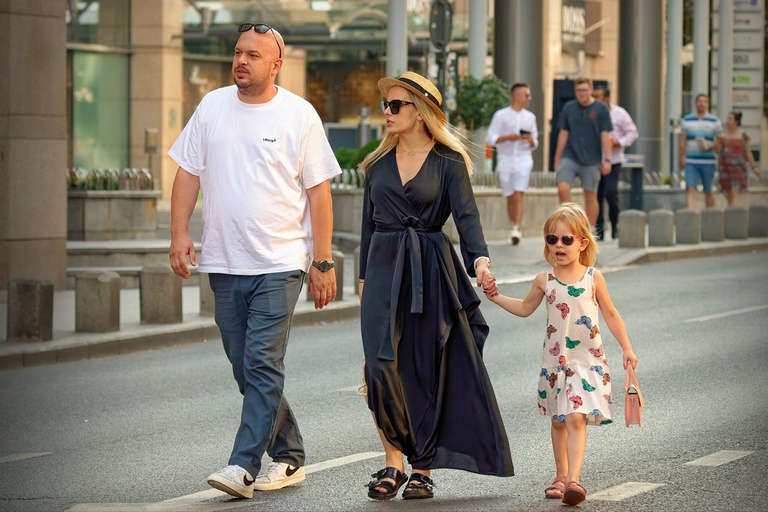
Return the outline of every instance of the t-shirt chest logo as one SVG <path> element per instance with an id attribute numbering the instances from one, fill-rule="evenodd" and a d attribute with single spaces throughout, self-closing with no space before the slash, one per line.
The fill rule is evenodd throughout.
<path id="1" fill-rule="evenodd" d="M 271 143 L 275 143 L 276 141 L 276 139 L 272 138 L 266 138 L 266 137 L 262 139 L 264 142 Z"/>
<path id="2" fill-rule="evenodd" d="M 589 112 L 588 117 L 590 118 L 588 119 L 595 120 L 597 117 L 597 112 L 593 110 L 594 111 Z"/>

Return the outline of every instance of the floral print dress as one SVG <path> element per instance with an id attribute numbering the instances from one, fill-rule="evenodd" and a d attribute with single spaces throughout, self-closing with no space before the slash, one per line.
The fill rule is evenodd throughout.
<path id="1" fill-rule="evenodd" d="M 542 364 L 538 387 L 538 406 L 541 414 L 561 422 L 565 421 L 566 415 L 574 413 L 586 414 L 588 425 L 610 424 L 612 419 L 611 379 L 598 325 L 598 305 L 595 298 L 594 268 L 589 267 L 577 283 L 569 285 L 558 280 L 551 271 L 547 276 L 546 298 L 547 306 L 547 332 L 545 337 Z"/>

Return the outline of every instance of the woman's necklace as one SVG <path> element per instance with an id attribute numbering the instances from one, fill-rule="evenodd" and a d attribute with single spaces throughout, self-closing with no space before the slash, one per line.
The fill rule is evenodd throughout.
<path id="1" fill-rule="evenodd" d="M 416 149 L 411 151 L 401 147 L 398 144 L 398 148 L 399 148 L 404 152 L 406 157 L 412 157 L 417 153 L 419 152 L 425 147 L 432 142 L 433 142 L 433 139 L 429 139 L 425 144 L 420 147 Z"/>

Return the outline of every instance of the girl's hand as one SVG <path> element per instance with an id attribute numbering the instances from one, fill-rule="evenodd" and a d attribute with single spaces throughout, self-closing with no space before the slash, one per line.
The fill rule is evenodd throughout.
<path id="1" fill-rule="evenodd" d="M 483 275 L 482 288 L 483 286 L 483 293 L 490 298 L 498 294 L 498 287 L 496 283 L 495 276 L 489 271 Z"/>
<path id="2" fill-rule="evenodd" d="M 635 369 L 638 363 L 638 359 L 635 355 L 631 349 L 623 351 L 623 366 L 626 371 L 628 364 L 631 364 L 633 369 Z"/>

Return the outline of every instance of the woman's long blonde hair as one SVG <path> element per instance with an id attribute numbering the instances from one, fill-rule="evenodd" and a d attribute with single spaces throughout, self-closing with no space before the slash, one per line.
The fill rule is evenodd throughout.
<path id="1" fill-rule="evenodd" d="M 473 164 L 464 142 L 466 138 L 459 134 L 455 127 L 439 118 L 432 108 L 419 96 L 406 89 L 416 108 L 423 118 L 428 135 L 436 141 L 455 151 L 460 154 L 464 161 L 470 178 L 473 173 Z M 358 167 L 359 171 L 365 173 L 380 159 L 397 146 L 399 139 L 399 135 L 388 132 L 377 148 L 366 156 Z"/>
<path id="2" fill-rule="evenodd" d="M 589 242 L 586 247 L 579 255 L 579 262 L 583 265 L 588 267 L 593 266 L 596 261 L 598 252 L 598 246 L 592 234 L 587 216 L 584 210 L 580 205 L 570 202 L 566 202 L 561 204 L 549 217 L 545 222 L 543 229 L 543 236 L 553 233 L 558 222 L 563 222 L 573 230 L 573 234 L 584 238 Z M 557 267 L 557 262 L 553 259 L 545 242 L 543 254 L 545 258 L 553 267 Z"/>

